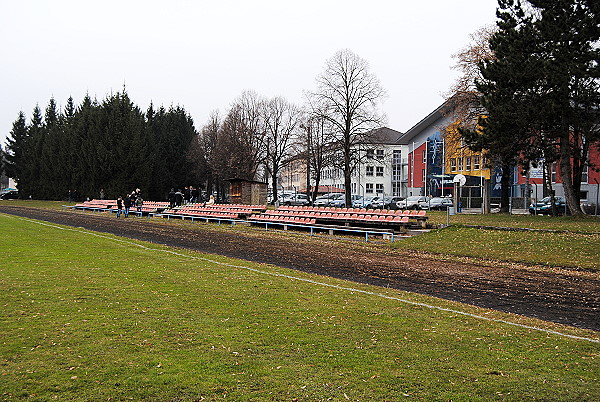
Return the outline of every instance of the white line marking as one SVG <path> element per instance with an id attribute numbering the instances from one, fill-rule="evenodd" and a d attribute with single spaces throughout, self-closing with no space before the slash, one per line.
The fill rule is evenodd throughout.
<path id="1" fill-rule="evenodd" d="M 19 218 L 29 222 L 62 230 L 68 230 L 134 246 L 147 250 L 152 251 L 162 252 L 182 257 L 189 258 L 238 269 L 242 269 L 265 275 L 284 278 L 336 289 L 364 294 L 401 302 L 407 304 L 451 313 L 470 317 L 482 320 L 500 323 L 521 328 L 538 331 L 563 337 L 596 343 L 600 343 L 600 339 L 589 338 L 567 334 L 555 331 L 494 318 L 486 317 L 470 313 L 408 300 L 375 292 L 336 285 L 279 273 L 275 273 L 239 265 L 231 264 L 213 260 L 208 258 L 185 254 L 170 250 L 158 249 L 149 247 L 130 241 L 95 233 L 84 228 L 76 228 L 62 227 L 47 223 L 24 218 Z"/>

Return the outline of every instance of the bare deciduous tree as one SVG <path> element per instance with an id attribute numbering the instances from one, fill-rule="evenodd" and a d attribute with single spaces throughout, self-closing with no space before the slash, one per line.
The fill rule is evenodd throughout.
<path id="1" fill-rule="evenodd" d="M 317 79 L 317 90 L 310 95 L 314 103 L 323 106 L 323 117 L 335 128 L 336 144 L 342 155 L 342 164 L 344 175 L 344 183 L 346 190 L 346 205 L 351 205 L 351 177 L 359 151 L 358 145 L 364 143 L 369 132 L 383 125 L 385 118 L 378 109 L 385 93 L 378 80 L 370 71 L 367 62 L 349 50 L 341 50 L 327 61 L 325 70 Z"/>
<path id="2" fill-rule="evenodd" d="M 480 101 L 480 94 L 476 87 L 476 81 L 482 78 L 479 64 L 484 61 L 494 59 L 493 53 L 490 49 L 489 44 L 489 39 L 496 30 L 495 26 L 484 26 L 470 35 L 471 41 L 468 45 L 451 56 L 457 61 L 452 68 L 461 74 L 445 95 L 446 99 L 451 99 L 451 109 L 445 112 L 452 113 L 455 118 L 454 124 L 465 125 L 472 127 L 476 124 L 477 119 L 483 112 Z"/>
<path id="3" fill-rule="evenodd" d="M 263 144 L 264 130 L 261 124 L 261 102 L 257 94 L 253 92 L 244 92 L 234 103 L 222 123 L 219 131 L 213 165 L 221 180 L 225 180 L 233 178 L 240 178 L 250 180 L 256 179 L 257 173 L 264 160 L 264 149 Z"/>
<path id="4" fill-rule="evenodd" d="M 218 171 L 217 156 L 217 148 L 218 136 L 221 125 L 221 120 L 218 111 L 213 111 L 209 117 L 208 122 L 202 127 L 199 138 L 199 147 L 202 151 L 204 158 L 207 185 L 206 188 L 208 194 L 212 194 L 215 183 L 218 187 L 218 175 L 215 173 Z"/>
<path id="5" fill-rule="evenodd" d="M 272 181 L 273 200 L 278 200 L 277 187 L 277 180 L 279 172 L 285 159 L 289 157 L 292 151 L 292 144 L 298 127 L 300 123 L 300 109 L 279 96 L 270 100 L 264 101 L 261 108 L 263 117 L 264 130 L 263 143 L 265 155 L 265 165 Z"/>

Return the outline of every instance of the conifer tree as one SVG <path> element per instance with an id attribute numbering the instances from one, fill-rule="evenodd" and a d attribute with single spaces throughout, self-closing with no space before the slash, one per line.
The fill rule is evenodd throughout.
<path id="1" fill-rule="evenodd" d="M 5 167 L 6 175 L 15 179 L 18 185 L 26 180 L 25 172 L 27 161 L 27 150 L 28 134 L 25 114 L 21 111 L 13 124 L 9 137 L 7 139 L 7 145 L 5 153 Z"/>

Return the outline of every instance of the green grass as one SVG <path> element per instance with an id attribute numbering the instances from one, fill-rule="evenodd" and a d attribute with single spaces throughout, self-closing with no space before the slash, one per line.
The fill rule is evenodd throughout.
<path id="1" fill-rule="evenodd" d="M 600 216 L 584 216 L 580 218 L 576 218 L 571 216 L 565 216 L 557 217 L 545 216 L 497 214 L 457 214 L 450 217 L 450 224 L 469 225 L 473 225 L 520 228 L 543 229 L 548 230 L 581 232 L 590 233 L 600 233 Z M 430 223 L 438 225 L 447 223 L 447 217 L 446 212 L 430 211 L 427 213 Z"/>
<path id="2" fill-rule="evenodd" d="M 456 226 L 451 226 L 446 228 L 437 230 L 415 237 L 408 238 L 392 243 L 390 247 L 402 249 L 418 250 L 456 256 L 464 256 L 543 265 L 586 269 L 600 271 L 600 234 L 591 234 L 544 232 L 529 232 L 490 230 Z"/>
<path id="3" fill-rule="evenodd" d="M 20 206 L 40 208 L 51 209 L 62 209 L 64 205 L 71 206 L 77 204 L 74 202 L 70 203 L 66 201 L 52 201 L 30 200 L 0 200 L 0 205 L 15 206 Z"/>
<path id="4" fill-rule="evenodd" d="M 0 394 L 2 399 L 71 400 L 201 400 L 401 400 L 408 397 L 419 400 L 600 400 L 600 344 L 486 320 L 364 293 L 287 278 L 283 274 L 339 286 L 352 287 L 413 301 L 559 331 L 574 335 L 597 338 L 598 334 L 420 296 L 299 273 L 272 266 L 259 265 L 185 251 L 170 253 L 168 249 L 137 242 L 149 248 L 140 248 L 111 236 L 95 236 L 76 229 L 63 230 L 0 214 L 0 306 Z"/>

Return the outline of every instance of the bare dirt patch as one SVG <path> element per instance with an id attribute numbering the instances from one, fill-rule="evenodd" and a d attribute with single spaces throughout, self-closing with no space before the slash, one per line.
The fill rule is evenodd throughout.
<path id="1" fill-rule="evenodd" d="M 156 219 L 135 218 L 119 219 L 107 214 L 19 207 L 0 205 L 0 212 L 132 238 L 161 244 L 285 267 L 318 274 L 440 297 L 446 299 L 588 329 L 600 331 L 600 279 L 597 273 L 535 267 L 484 260 L 468 259 L 464 261 L 450 260 L 431 254 L 389 249 L 382 245 L 366 245 L 349 242 L 333 242 L 298 236 L 267 236 L 262 232 L 216 230 L 209 225 L 195 225 L 167 224 Z"/>

